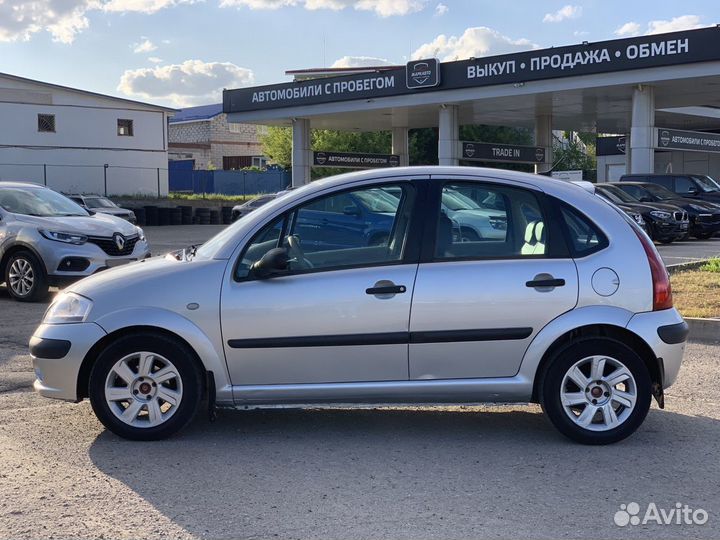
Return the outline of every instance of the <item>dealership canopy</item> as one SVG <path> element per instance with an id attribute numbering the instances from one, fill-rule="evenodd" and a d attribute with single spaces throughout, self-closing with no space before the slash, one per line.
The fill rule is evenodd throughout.
<path id="1" fill-rule="evenodd" d="M 708 27 L 703 29 L 575 45 L 441 63 L 434 59 L 417 59 L 404 66 L 379 67 L 333 77 L 330 69 L 315 78 L 305 77 L 293 82 L 223 91 L 223 108 L 230 122 L 293 126 L 293 184 L 307 183 L 310 169 L 316 162 L 310 150 L 310 128 L 358 131 L 392 130 L 393 138 L 392 156 L 398 156 L 400 165 L 408 164 L 407 129 L 439 126 L 439 164 L 452 165 L 481 156 L 493 160 L 534 163 L 541 172 L 552 167 L 552 129 L 617 134 L 627 137 L 627 172 L 653 172 L 656 150 L 663 150 L 663 141 L 670 138 L 664 149 L 718 151 L 717 138 L 702 132 L 720 129 L 720 27 Z M 479 124 L 533 128 L 536 136 L 535 146 L 503 148 L 494 141 L 459 141 L 459 125 Z"/>

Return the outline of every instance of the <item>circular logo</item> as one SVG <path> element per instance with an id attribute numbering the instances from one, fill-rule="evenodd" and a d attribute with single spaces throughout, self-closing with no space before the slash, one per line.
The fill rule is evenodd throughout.
<path id="1" fill-rule="evenodd" d="M 614 514 L 614 521 L 617 526 L 623 527 L 629 524 L 633 525 L 637 525 L 640 523 L 640 519 L 637 515 L 640 511 L 640 507 L 638 503 L 632 502 L 627 505 L 621 503 L 620 510 Z"/>
<path id="2" fill-rule="evenodd" d="M 662 146 L 667 147 L 669 144 L 671 139 L 670 132 L 666 130 L 664 130 L 660 132 L 660 142 Z"/>
<path id="3" fill-rule="evenodd" d="M 393 155 L 392 154 L 389 158 L 389 164 L 391 167 L 395 167 L 399 166 L 400 162 L 399 161 L 399 156 Z"/>
<path id="4" fill-rule="evenodd" d="M 545 161 L 545 149 L 543 148 L 537 148 L 535 153 L 536 161 L 541 162 Z"/>
<path id="5" fill-rule="evenodd" d="M 318 165 L 324 165 L 327 161 L 327 155 L 323 152 L 317 152 L 315 155 L 315 160 Z"/>
<path id="6" fill-rule="evenodd" d="M 464 150 L 465 156 L 471 158 L 475 155 L 475 149 L 474 145 L 470 144 L 466 144 Z"/>

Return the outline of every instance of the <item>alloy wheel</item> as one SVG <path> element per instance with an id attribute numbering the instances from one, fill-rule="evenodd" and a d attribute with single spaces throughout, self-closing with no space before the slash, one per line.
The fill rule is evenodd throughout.
<path id="1" fill-rule="evenodd" d="M 35 275 L 31 263 L 27 260 L 23 258 L 17 258 L 12 263 L 10 267 L 8 276 L 9 280 L 9 285 L 15 294 L 22 297 L 29 295 L 35 284 Z"/>
<path id="2" fill-rule="evenodd" d="M 135 427 L 146 428 L 155 427 L 162 424 L 175 414 L 183 398 L 182 380 L 176 367 L 169 359 L 155 353 L 144 351 L 130 354 L 117 361 L 107 375 L 105 385 L 105 399 L 112 413 L 125 424 Z"/>
<path id="3" fill-rule="evenodd" d="M 638 397 L 637 384 L 630 370 L 619 360 L 605 356 L 596 355 L 583 358 L 570 367 L 563 378 L 560 390 L 560 396 L 563 409 L 570 419 L 581 428 L 592 431 L 607 431 L 616 428 L 625 422 L 634 410 Z"/>

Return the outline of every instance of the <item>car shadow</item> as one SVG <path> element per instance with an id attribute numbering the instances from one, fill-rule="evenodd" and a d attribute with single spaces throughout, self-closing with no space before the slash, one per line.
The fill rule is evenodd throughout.
<path id="1" fill-rule="evenodd" d="M 633 501 L 670 507 L 680 501 L 718 516 L 717 484 L 720 477 L 720 420 L 652 409 L 645 423 L 633 437 L 612 446 L 592 447 L 574 444 L 558 434 L 535 406 L 491 409 L 472 408 L 432 409 L 222 411 L 214 424 L 201 416 L 175 438 L 149 443 L 129 442 L 105 430 L 92 443 L 88 454 L 100 471 L 125 484 L 175 523 L 197 537 L 363 538 L 504 537 L 541 538 L 563 536 L 581 538 L 618 536 L 623 530 L 612 523 L 619 506 Z M 636 528 L 631 537 L 677 537 L 689 533 L 693 538 L 718 537 L 718 523 L 710 523 L 703 529 L 651 526 Z"/>

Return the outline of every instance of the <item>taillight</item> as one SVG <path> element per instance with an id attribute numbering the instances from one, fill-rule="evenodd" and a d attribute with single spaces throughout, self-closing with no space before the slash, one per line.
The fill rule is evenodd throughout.
<path id="1" fill-rule="evenodd" d="M 656 249 L 647 235 L 636 227 L 632 227 L 643 247 L 651 270 L 651 275 L 653 283 L 653 311 L 668 309 L 673 307 L 672 293 L 669 276 L 665 266 Z"/>

